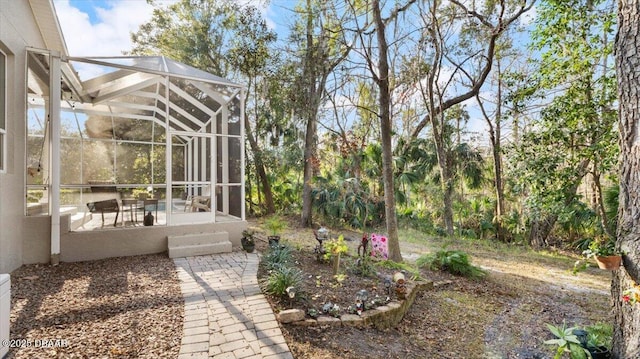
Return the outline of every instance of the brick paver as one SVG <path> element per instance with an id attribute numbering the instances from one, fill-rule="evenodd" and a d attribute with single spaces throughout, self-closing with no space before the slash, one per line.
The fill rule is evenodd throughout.
<path id="1" fill-rule="evenodd" d="M 242 359 L 293 358 L 285 341 L 274 314 L 265 298 L 260 291 L 257 283 L 258 255 L 237 251 L 230 253 L 174 259 L 181 285 L 181 289 L 185 302 L 185 313 L 182 342 L 179 358 L 225 358 Z"/>

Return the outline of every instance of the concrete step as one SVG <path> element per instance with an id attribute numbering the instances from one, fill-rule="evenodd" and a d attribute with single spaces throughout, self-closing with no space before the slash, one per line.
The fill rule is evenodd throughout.
<path id="1" fill-rule="evenodd" d="M 60 208 L 60 215 L 63 215 L 68 214 L 72 216 L 78 213 L 78 207 L 76 206 L 64 206 Z"/>
<path id="2" fill-rule="evenodd" d="M 224 231 L 219 231 L 221 232 L 188 234 L 182 235 L 171 235 L 167 237 L 168 241 L 168 250 L 170 258 L 175 258 L 191 256 L 215 254 L 220 253 L 227 253 L 232 251 L 232 245 L 229 239 L 228 232 Z"/>

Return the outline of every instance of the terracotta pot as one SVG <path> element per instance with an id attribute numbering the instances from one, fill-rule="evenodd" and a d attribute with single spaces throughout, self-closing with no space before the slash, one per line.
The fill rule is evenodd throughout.
<path id="1" fill-rule="evenodd" d="M 403 273 L 399 272 L 395 272 L 393 276 L 393 281 L 397 284 L 404 284 L 405 282 L 405 277 Z"/>
<path id="2" fill-rule="evenodd" d="M 599 256 L 595 256 L 596 261 L 600 269 L 609 270 L 617 270 L 620 266 L 622 258 L 622 257 L 618 255 L 613 255 L 615 256 L 605 256 L 603 257 Z"/>

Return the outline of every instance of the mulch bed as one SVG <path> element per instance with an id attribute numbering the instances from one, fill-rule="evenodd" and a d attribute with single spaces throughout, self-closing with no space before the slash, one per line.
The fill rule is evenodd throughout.
<path id="1" fill-rule="evenodd" d="M 10 350 L 8 358 L 173 358 L 177 357 L 182 334 L 184 303 L 173 262 L 164 254 L 158 254 L 73 263 L 62 263 L 56 266 L 44 265 L 25 265 L 12 273 L 11 299 L 10 336 L 19 347 Z"/>
<path id="2" fill-rule="evenodd" d="M 578 292 L 542 281 L 492 270 L 486 279 L 476 280 L 455 276 L 448 273 L 423 269 L 420 276 L 437 284 L 435 288 L 418 294 L 412 307 L 396 327 L 384 330 L 335 326 L 307 326 L 281 324 L 281 329 L 295 358 L 377 358 L 381 359 L 400 358 L 520 358 L 539 359 L 551 357 L 552 349 L 542 343 L 552 337 L 544 323 L 558 324 L 565 320 L 570 325 L 577 323 L 592 324 L 598 322 L 610 322 L 611 316 L 608 305 L 608 297 L 600 293 Z M 297 233 L 294 248 L 295 267 L 304 272 L 303 295 L 293 302 L 285 298 L 267 297 L 275 311 L 291 308 L 320 310 L 324 302 L 338 303 L 343 310 L 354 303 L 355 293 L 362 288 L 383 295 L 384 291 L 382 278 L 393 275 L 396 271 L 377 267 L 374 277 L 364 278 L 354 273 L 355 257 L 344 257 L 341 267 L 348 276 L 339 285 L 333 277 L 331 264 L 318 262 L 313 251 L 314 242 L 312 235 Z M 350 253 L 354 253 L 358 240 L 350 242 Z M 264 253 L 267 245 L 259 241 L 257 248 Z M 258 277 L 264 279 L 268 273 L 261 269 Z"/>

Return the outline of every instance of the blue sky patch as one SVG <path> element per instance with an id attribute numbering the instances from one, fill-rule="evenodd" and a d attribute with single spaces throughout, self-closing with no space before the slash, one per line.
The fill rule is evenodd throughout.
<path id="1" fill-rule="evenodd" d="M 98 16 L 96 11 L 98 8 L 105 9 L 110 9 L 112 6 L 109 1 L 103 0 L 69 0 L 70 5 L 76 8 L 85 13 L 89 16 L 90 24 L 94 25 L 101 22 Z"/>

